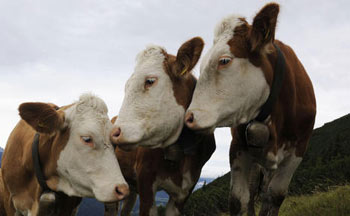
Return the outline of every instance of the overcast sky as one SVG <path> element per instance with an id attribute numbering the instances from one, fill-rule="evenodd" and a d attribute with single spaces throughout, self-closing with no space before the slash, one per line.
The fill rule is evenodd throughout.
<path id="1" fill-rule="evenodd" d="M 31 101 L 52 102 L 58 105 L 65 105 L 77 100 L 81 93 L 92 92 L 104 99 L 108 105 L 110 118 L 117 114 L 124 96 L 124 84 L 133 71 L 136 54 L 151 43 L 165 47 L 169 53 L 175 54 L 180 45 L 185 41 L 195 36 L 200 36 L 207 42 L 203 54 L 212 46 L 214 26 L 223 17 L 233 13 L 243 15 L 250 23 L 254 16 L 267 1 L 257 0 L 194 1 L 186 0 L 154 0 L 150 1 L 132 0 L 121 0 L 117 1 L 107 0 L 98 1 L 84 0 L 37 1 L 33 0 L 1 0 L 0 5 L 0 97 L 1 101 L 0 112 L 0 146 L 4 147 L 11 131 L 19 119 L 17 108 L 20 103 Z M 350 112 L 350 65 L 349 61 L 350 53 L 350 2 L 345 0 L 286 1 L 279 1 L 281 8 L 277 26 L 276 37 L 291 46 L 303 63 L 313 82 L 317 99 L 317 112 L 316 127 L 320 127 L 326 122 L 333 120 Z M 202 171 L 202 176 L 217 177 L 229 171 L 229 163 L 228 156 L 230 140 L 229 128 L 216 130 L 217 150 Z M 196 68 L 194 73 L 198 76 L 200 68 Z"/>

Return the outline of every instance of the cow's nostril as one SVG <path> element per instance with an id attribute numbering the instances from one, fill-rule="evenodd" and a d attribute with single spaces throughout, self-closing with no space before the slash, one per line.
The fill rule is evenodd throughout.
<path id="1" fill-rule="evenodd" d="M 192 112 L 189 112 L 186 116 L 186 123 L 190 123 L 190 124 L 194 122 L 194 116 Z"/>
<path id="2" fill-rule="evenodd" d="M 112 136 L 115 137 L 119 137 L 121 133 L 121 129 L 119 128 L 115 128 L 117 129 L 113 132 Z"/>
<path id="3" fill-rule="evenodd" d="M 129 193 L 129 189 L 127 185 L 123 184 L 121 185 L 119 185 L 115 187 L 115 191 L 118 198 L 120 200 L 126 197 Z"/>
<path id="4" fill-rule="evenodd" d="M 113 129 L 110 136 L 110 141 L 111 139 L 112 144 L 114 147 L 115 148 L 118 143 L 118 141 L 122 135 L 121 136 L 121 131 L 120 127 Z"/>
<path id="5" fill-rule="evenodd" d="M 116 187 L 116 191 L 117 195 L 123 195 L 123 193 L 118 189 L 120 188 Z"/>

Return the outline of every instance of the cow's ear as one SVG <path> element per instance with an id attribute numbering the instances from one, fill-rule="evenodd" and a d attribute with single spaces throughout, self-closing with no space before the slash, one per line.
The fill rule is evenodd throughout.
<path id="1" fill-rule="evenodd" d="M 114 124 L 118 117 L 119 116 L 114 116 L 111 120 L 112 124 Z"/>
<path id="2" fill-rule="evenodd" d="M 179 48 L 173 70 L 174 70 L 174 72 L 177 76 L 181 76 L 189 72 L 194 68 L 198 61 L 201 55 L 204 46 L 204 42 L 202 38 L 198 37 L 195 37 L 187 41 Z"/>
<path id="3" fill-rule="evenodd" d="M 19 114 L 23 120 L 33 127 L 37 132 L 44 133 L 51 133 L 63 127 L 64 123 L 64 113 L 61 111 L 57 111 L 57 106 L 52 104 L 43 103 L 35 102 L 37 103 L 31 102 L 27 103 L 22 103 L 19 107 Z"/>
<path id="4" fill-rule="evenodd" d="M 274 40 L 275 36 L 275 32 L 278 14 L 279 12 L 279 5 L 275 3 L 271 3 L 264 6 L 255 17 L 253 21 L 250 37 L 251 49 L 252 52 L 259 52 L 268 44 L 272 43 Z"/>

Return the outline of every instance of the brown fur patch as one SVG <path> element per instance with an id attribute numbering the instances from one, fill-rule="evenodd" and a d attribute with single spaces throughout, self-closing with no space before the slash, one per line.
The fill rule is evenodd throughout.
<path id="1" fill-rule="evenodd" d="M 195 67 L 200 57 L 204 44 L 203 39 L 196 37 L 184 43 L 179 49 L 176 57 L 163 51 L 165 58 L 163 63 L 163 67 L 165 71 L 169 76 L 171 80 L 173 85 L 174 95 L 178 104 L 184 106 L 184 109 L 187 109 L 191 101 L 196 82 L 195 77 L 191 74 L 191 70 Z"/>
<path id="2" fill-rule="evenodd" d="M 64 116 L 62 112 L 58 113 L 52 105 L 45 103 L 24 103 L 19 106 L 19 114 L 23 120 L 24 120 L 30 125 L 37 131 L 43 133 L 51 133 L 53 132 L 62 126 L 64 121 Z"/>
<path id="3" fill-rule="evenodd" d="M 112 124 L 114 124 L 118 117 L 119 116 L 114 116 L 111 120 Z"/>
<path id="4" fill-rule="evenodd" d="M 241 25 L 236 27 L 234 30 L 234 36 L 230 41 L 229 39 L 228 44 L 233 55 L 238 58 L 248 58 L 250 53 L 249 50 L 250 50 L 248 38 L 248 33 L 250 29 L 250 27 L 246 21 L 242 17 L 241 21 L 245 23 Z"/>
<path id="5" fill-rule="evenodd" d="M 1 169 L 0 167 L 0 215 L 6 215 L 4 203 L 4 186 L 2 178 Z"/>
<path id="6" fill-rule="evenodd" d="M 189 72 L 194 68 L 198 61 L 201 55 L 204 45 L 204 41 L 199 37 L 195 37 L 190 40 L 185 42 L 179 49 L 176 57 L 176 61 L 172 65 L 172 72 L 177 76 L 181 76 L 185 73 Z"/>
<path id="7" fill-rule="evenodd" d="M 252 52 L 258 52 L 267 44 L 274 41 L 276 24 L 277 22 L 277 18 L 279 11 L 279 5 L 275 3 L 270 3 L 263 7 L 260 11 L 255 17 L 253 21 L 253 25 L 252 26 L 250 35 L 251 49 Z"/>

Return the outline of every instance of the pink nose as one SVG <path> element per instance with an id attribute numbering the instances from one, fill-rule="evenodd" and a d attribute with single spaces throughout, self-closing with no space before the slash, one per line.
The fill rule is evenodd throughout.
<path id="1" fill-rule="evenodd" d="M 117 185 L 115 188 L 116 196 L 118 200 L 122 200 L 123 199 L 127 196 L 129 195 L 129 189 L 128 185 L 124 184 L 120 184 L 122 185 Z"/>
<path id="2" fill-rule="evenodd" d="M 190 128 L 194 128 L 195 126 L 195 121 L 193 112 L 190 111 L 186 113 L 185 120 L 186 125 Z"/>
<path id="3" fill-rule="evenodd" d="M 111 141 L 115 146 L 118 142 L 118 138 L 119 138 L 121 134 L 121 130 L 118 126 L 117 128 L 113 129 L 110 136 Z"/>

